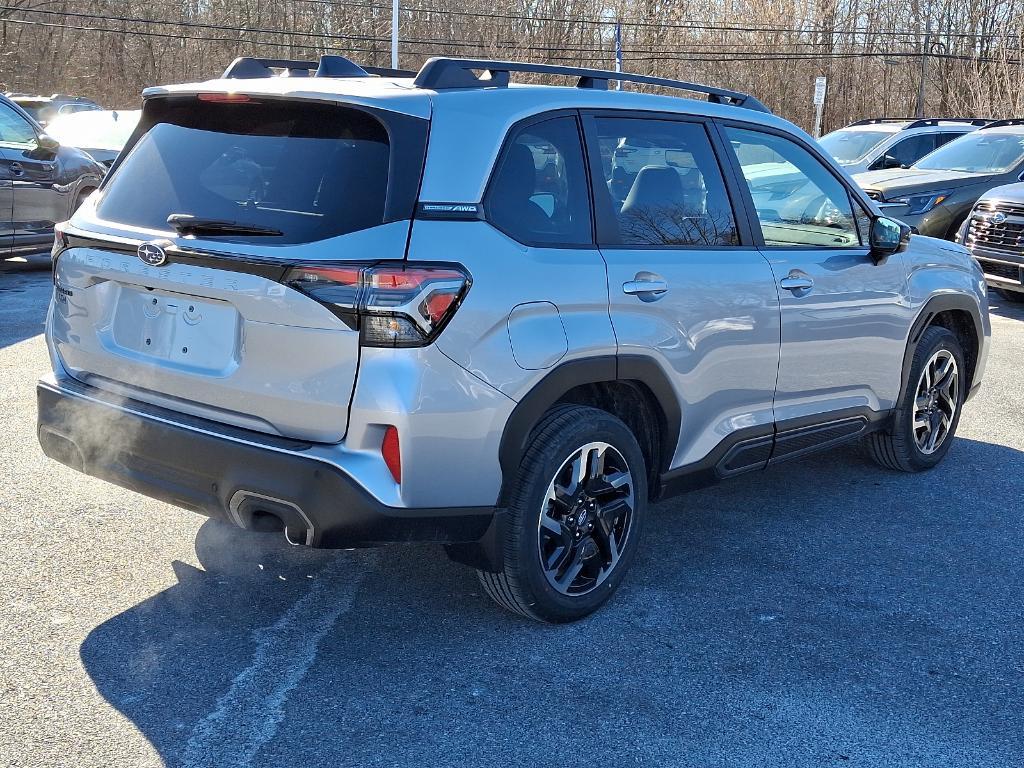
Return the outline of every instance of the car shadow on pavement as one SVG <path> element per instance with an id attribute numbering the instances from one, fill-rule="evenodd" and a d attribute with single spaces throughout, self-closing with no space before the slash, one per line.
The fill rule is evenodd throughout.
<path id="1" fill-rule="evenodd" d="M 37 269 L 28 272 L 24 267 L 14 266 L 0 262 L 0 348 L 10 346 L 43 333 L 46 315 L 52 288 L 52 282 L 48 272 Z"/>
<path id="2" fill-rule="evenodd" d="M 994 292 L 989 292 L 989 308 L 991 313 L 1000 316 L 1020 320 L 1024 320 L 1024 303 L 1010 301 Z"/>
<path id="3" fill-rule="evenodd" d="M 621 592 L 598 614 L 573 626 L 543 627 L 504 613 L 483 596 L 473 573 L 448 563 L 439 548 L 423 546 L 332 552 L 291 548 L 276 536 L 245 533 L 213 521 L 201 526 L 195 545 L 200 568 L 174 562 L 178 584 L 94 628 L 81 647 L 81 660 L 102 696 L 148 738 L 168 766 L 563 765 L 711 765 L 1008 766 L 1024 763 L 1024 658 L 1018 621 L 1022 614 L 1021 499 L 1024 494 L 1024 452 L 993 444 L 959 438 L 941 470 L 914 476 L 878 471 L 854 447 L 742 478 L 653 507 L 643 550 Z"/>

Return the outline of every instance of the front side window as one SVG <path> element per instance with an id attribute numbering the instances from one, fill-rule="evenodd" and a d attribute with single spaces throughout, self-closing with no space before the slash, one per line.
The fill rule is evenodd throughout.
<path id="1" fill-rule="evenodd" d="M 833 173 L 807 150 L 787 138 L 754 130 L 726 127 L 726 133 L 739 161 L 743 175 L 749 188 L 766 245 L 772 247 L 800 246 L 839 247 L 859 246 L 861 242 L 848 191 Z"/>
<path id="2" fill-rule="evenodd" d="M 934 134 L 919 134 L 919 135 L 906 138 L 894 145 L 886 154 L 891 155 L 902 165 L 908 167 L 935 148 Z"/>
<path id="3" fill-rule="evenodd" d="M 28 121 L 7 105 L 0 103 L 0 143 L 7 145 L 21 146 L 34 146 L 37 138 L 35 131 Z"/>
<path id="4" fill-rule="evenodd" d="M 550 245 L 583 245 L 592 243 L 590 208 L 582 146 L 575 117 L 559 117 L 529 125 L 519 130 L 505 147 L 487 193 L 485 204 L 489 220 L 499 229 L 520 242 Z"/>
<path id="5" fill-rule="evenodd" d="M 1004 173 L 1014 168 L 1024 160 L 1024 133 L 1005 133 L 994 131 L 980 130 L 968 134 L 946 144 L 919 161 L 914 167 L 927 170 L 946 170 L 973 173 Z"/>
<path id="6" fill-rule="evenodd" d="M 595 118 L 602 165 L 597 194 L 608 194 L 616 221 L 618 238 L 607 244 L 662 246 L 717 246 L 738 244 L 738 236 L 732 209 L 716 158 L 704 127 L 700 124 L 661 119 L 621 118 Z"/>

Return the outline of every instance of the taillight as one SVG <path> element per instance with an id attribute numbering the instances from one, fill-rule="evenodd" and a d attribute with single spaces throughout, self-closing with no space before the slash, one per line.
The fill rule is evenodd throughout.
<path id="1" fill-rule="evenodd" d="M 294 267 L 285 274 L 283 282 L 325 305 L 354 329 L 360 329 L 361 345 L 378 347 L 414 347 L 429 344 L 437 336 L 454 313 L 470 285 L 469 276 L 459 268 L 448 265 L 415 266 L 397 265 L 346 265 L 313 265 Z"/>
<path id="2" fill-rule="evenodd" d="M 56 261 L 61 252 L 69 246 L 69 241 L 67 236 L 64 231 L 64 226 L 61 222 L 54 226 L 54 242 L 51 248 L 51 266 L 52 278 L 56 284 Z"/>

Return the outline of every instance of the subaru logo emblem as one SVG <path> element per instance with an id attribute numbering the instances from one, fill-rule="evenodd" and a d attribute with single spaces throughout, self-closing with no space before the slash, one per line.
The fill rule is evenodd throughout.
<path id="1" fill-rule="evenodd" d="M 993 214 L 991 218 L 992 223 L 997 224 L 1001 224 L 1005 222 L 1007 218 L 1006 214 L 1002 212 L 998 212 Z"/>
<path id="2" fill-rule="evenodd" d="M 146 264 L 152 266 L 159 266 L 165 263 L 167 259 L 164 249 L 155 243 L 148 242 L 142 244 L 138 247 L 137 254 L 140 260 Z"/>

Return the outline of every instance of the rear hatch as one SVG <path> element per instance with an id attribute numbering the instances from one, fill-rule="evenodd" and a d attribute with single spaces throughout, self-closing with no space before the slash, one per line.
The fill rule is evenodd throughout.
<path id="1" fill-rule="evenodd" d="M 147 101 L 139 128 L 105 184 L 58 237 L 52 343 L 64 366 L 78 379 L 117 394 L 237 426 L 304 440 L 334 442 L 343 439 L 358 365 L 360 334 L 351 319 L 329 302 L 315 300 L 288 279 L 302 266 L 403 259 L 425 150 L 427 119 L 365 106 L 217 93 L 167 95 Z"/>

